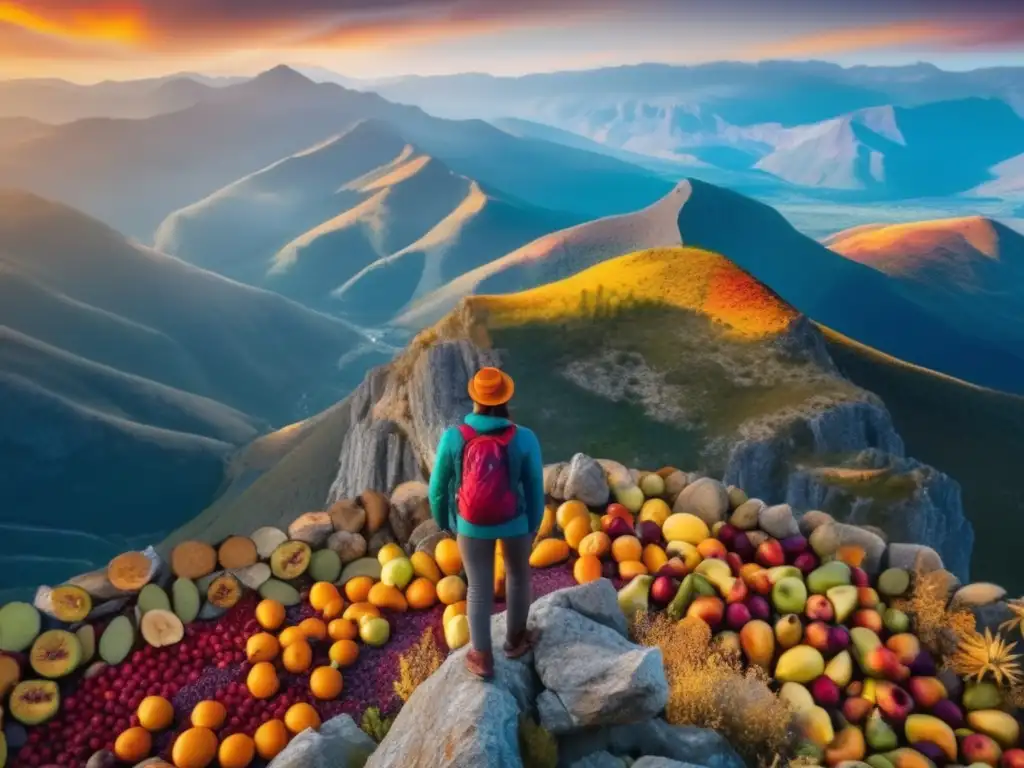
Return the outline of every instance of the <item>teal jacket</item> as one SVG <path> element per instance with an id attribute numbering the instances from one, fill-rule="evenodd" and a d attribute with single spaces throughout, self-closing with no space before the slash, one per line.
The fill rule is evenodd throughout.
<path id="1" fill-rule="evenodd" d="M 516 435 L 509 446 L 509 461 L 513 487 L 519 493 L 519 515 L 506 523 L 490 526 L 475 525 L 461 518 L 457 511 L 456 495 L 461 481 L 462 457 L 464 441 L 457 427 L 447 428 L 439 442 L 429 486 L 429 498 L 433 518 L 440 528 L 473 538 L 494 539 L 509 538 L 531 534 L 539 528 L 544 509 L 543 466 L 539 442 L 531 430 L 517 425 Z M 479 433 L 501 431 L 512 423 L 504 418 L 470 413 L 464 422 Z"/>

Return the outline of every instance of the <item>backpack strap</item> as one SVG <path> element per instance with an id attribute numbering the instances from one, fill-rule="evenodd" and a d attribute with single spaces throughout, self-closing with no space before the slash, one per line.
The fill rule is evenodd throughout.
<path id="1" fill-rule="evenodd" d="M 516 434 L 516 425 L 513 424 L 500 432 L 496 437 L 496 440 L 504 447 L 508 446 Z"/>
<path id="2" fill-rule="evenodd" d="M 458 424 L 457 428 L 465 443 L 467 444 L 479 434 L 476 430 L 467 424 Z"/>

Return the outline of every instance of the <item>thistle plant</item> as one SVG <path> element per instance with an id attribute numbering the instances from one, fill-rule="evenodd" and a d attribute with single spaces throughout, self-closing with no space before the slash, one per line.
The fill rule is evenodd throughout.
<path id="1" fill-rule="evenodd" d="M 983 635 L 975 631 L 960 637 L 957 650 L 950 661 L 950 667 L 959 675 L 979 681 L 990 675 L 998 686 L 1015 686 L 1022 682 L 1022 673 L 1019 661 L 1021 655 L 1012 653 L 1017 643 L 1008 643 L 1001 634 L 993 636 L 990 630 L 986 628 Z"/>

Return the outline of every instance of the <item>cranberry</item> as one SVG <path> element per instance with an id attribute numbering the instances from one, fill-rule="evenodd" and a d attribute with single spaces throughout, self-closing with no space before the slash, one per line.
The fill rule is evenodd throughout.
<path id="1" fill-rule="evenodd" d="M 102 746 L 102 742 L 100 738 L 94 736 L 89 739 L 88 744 L 89 748 L 94 751 L 100 750 Z"/>

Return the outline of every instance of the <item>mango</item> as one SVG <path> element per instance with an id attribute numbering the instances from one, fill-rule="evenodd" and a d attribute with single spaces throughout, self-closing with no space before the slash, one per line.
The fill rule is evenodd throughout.
<path id="1" fill-rule="evenodd" d="M 958 748 L 956 737 L 952 729 L 945 723 L 934 716 L 923 714 L 911 714 L 905 719 L 904 730 L 907 740 L 911 743 L 925 741 L 933 743 L 942 750 L 948 761 L 955 762 L 957 758 Z"/>
<path id="2" fill-rule="evenodd" d="M 991 737 L 1004 749 L 1010 749 L 1017 746 L 1020 736 L 1020 729 L 1019 724 L 1015 718 L 1007 713 L 999 710 L 976 710 L 967 713 L 967 724 L 975 731 Z"/>
<path id="3" fill-rule="evenodd" d="M 561 539 L 548 538 L 538 542 L 531 553 L 529 560 L 530 567 L 542 568 L 556 565 L 567 560 L 570 554 L 570 548 L 567 542 Z"/>
<path id="4" fill-rule="evenodd" d="M 687 513 L 676 513 L 669 516 L 662 527 L 662 534 L 667 542 L 680 541 L 695 545 L 710 537 L 710 531 L 706 523 L 695 515 Z"/>
<path id="5" fill-rule="evenodd" d="M 843 762 L 850 761 L 859 761 L 863 759 L 866 753 L 866 744 L 864 735 L 859 727 L 852 725 L 847 725 L 837 734 L 835 738 L 825 750 L 825 761 L 828 766 L 836 766 Z"/>
<path id="6" fill-rule="evenodd" d="M 785 651 L 780 657 L 776 665 L 775 678 L 781 682 L 789 682 L 808 683 L 823 674 L 825 667 L 825 662 L 820 652 L 816 649 L 806 645 L 798 645 Z"/>

